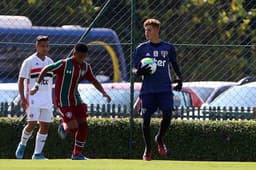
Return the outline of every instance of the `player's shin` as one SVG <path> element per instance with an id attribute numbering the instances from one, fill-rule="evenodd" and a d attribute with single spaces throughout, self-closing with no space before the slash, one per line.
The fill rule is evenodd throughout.
<path id="1" fill-rule="evenodd" d="M 150 126 L 150 117 L 143 117 L 142 128 L 143 135 L 145 146 L 145 154 L 150 154 L 152 149 L 151 143 L 151 139 Z"/>
<path id="2" fill-rule="evenodd" d="M 31 136 L 33 131 L 29 132 L 26 131 L 26 128 L 24 128 L 22 132 L 21 141 L 20 143 L 25 146 L 26 146 L 27 142 Z"/>
<path id="3" fill-rule="evenodd" d="M 21 140 L 20 143 L 19 143 L 15 153 L 16 158 L 18 159 L 22 159 L 23 157 L 27 142 L 31 136 L 32 135 L 32 131 L 28 132 L 27 133 L 26 128 L 24 128 L 22 132 Z"/>
<path id="4" fill-rule="evenodd" d="M 172 111 L 163 111 L 163 118 L 160 123 L 160 127 L 158 132 L 156 136 L 156 140 L 158 144 L 163 145 L 163 138 L 167 131 L 170 125 L 171 119 Z"/>
<path id="5" fill-rule="evenodd" d="M 79 127 L 75 134 L 75 143 L 73 153 L 73 155 L 77 155 L 81 154 L 82 150 L 84 147 L 87 135 L 87 131 L 88 127 L 87 121 L 83 122 L 82 121 L 79 125 Z"/>
<path id="6" fill-rule="evenodd" d="M 160 155 L 165 156 L 168 154 L 168 150 L 166 146 L 163 141 L 163 138 L 167 131 L 170 125 L 171 117 L 171 113 L 173 112 L 169 111 L 170 112 L 166 111 L 168 112 L 163 112 L 163 119 L 161 121 L 159 130 L 156 136 L 155 135 L 155 140 L 157 144 L 158 148 L 158 151 Z"/>
<path id="7" fill-rule="evenodd" d="M 37 133 L 35 147 L 34 154 L 41 154 L 45 144 L 48 134 L 43 134 Z"/>

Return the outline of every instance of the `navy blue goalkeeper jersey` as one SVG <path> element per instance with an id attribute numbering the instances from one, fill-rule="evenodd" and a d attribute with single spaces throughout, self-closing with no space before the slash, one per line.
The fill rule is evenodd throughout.
<path id="1" fill-rule="evenodd" d="M 142 59 L 147 57 L 152 58 L 154 59 L 157 64 L 157 68 L 155 73 L 151 75 L 149 75 L 143 76 L 142 87 L 140 94 L 158 93 L 161 92 L 169 92 L 172 90 L 171 87 L 170 63 L 171 62 L 176 62 L 176 53 L 175 49 L 173 45 L 167 42 L 162 41 L 156 45 L 148 41 L 141 44 L 136 48 L 133 60 L 134 67 L 136 67 L 137 68 L 141 60 Z"/>

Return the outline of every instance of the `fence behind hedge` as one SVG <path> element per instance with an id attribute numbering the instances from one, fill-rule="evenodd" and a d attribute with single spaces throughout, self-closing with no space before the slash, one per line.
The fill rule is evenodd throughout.
<path id="1" fill-rule="evenodd" d="M 251 120 L 256 119 L 256 109 L 249 107 L 238 107 L 232 108 L 234 107 L 175 107 L 173 114 L 173 119 L 188 120 Z M 123 117 L 128 118 L 130 115 L 129 110 L 129 106 L 124 105 L 106 104 L 101 105 L 99 104 L 92 104 L 88 106 L 88 113 L 93 117 L 107 117 L 118 118 Z M 19 117 L 24 115 L 24 112 L 21 111 L 20 106 L 15 105 L 14 103 L 9 104 L 7 103 L 0 103 L 0 116 L 5 117 Z M 134 112 L 134 117 L 140 117 L 139 109 Z M 153 117 L 161 117 L 161 113 L 157 111 Z M 55 108 L 54 111 L 55 116 L 59 115 Z"/>

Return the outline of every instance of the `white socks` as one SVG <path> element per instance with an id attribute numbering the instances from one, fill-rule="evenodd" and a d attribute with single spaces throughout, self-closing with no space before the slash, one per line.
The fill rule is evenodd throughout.
<path id="1" fill-rule="evenodd" d="M 45 142 L 47 138 L 48 134 L 43 134 L 37 133 L 35 147 L 34 154 L 37 154 L 42 153 L 43 147 L 44 149 Z"/>
<path id="2" fill-rule="evenodd" d="M 46 139 L 47 139 L 48 134 L 43 134 L 37 133 L 36 139 L 35 146 L 34 154 L 38 154 L 41 153 L 44 147 Z M 21 140 L 20 142 L 21 144 L 26 146 L 28 141 L 31 136 L 33 131 L 29 132 L 28 133 L 25 129 L 25 127 L 22 132 Z"/>
<path id="3" fill-rule="evenodd" d="M 21 141 L 20 142 L 21 144 L 26 146 L 27 142 L 31 136 L 33 131 L 29 132 L 28 133 L 25 129 L 25 127 L 22 132 Z"/>

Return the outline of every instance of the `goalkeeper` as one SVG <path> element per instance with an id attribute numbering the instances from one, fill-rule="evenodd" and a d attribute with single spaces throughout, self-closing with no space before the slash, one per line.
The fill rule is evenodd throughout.
<path id="1" fill-rule="evenodd" d="M 178 65 L 176 59 L 176 54 L 175 49 L 173 45 L 163 41 L 159 39 L 160 23 L 157 19 L 147 19 L 144 23 L 145 36 L 148 41 L 141 44 L 136 48 L 133 61 L 134 69 L 133 69 L 136 74 L 140 76 L 141 75 L 143 76 L 142 87 L 140 92 L 140 96 L 142 103 L 141 109 L 141 113 L 143 118 L 142 128 L 145 146 L 145 150 L 143 156 L 143 160 L 151 160 L 152 158 L 151 154 L 152 152 L 150 132 L 150 122 L 152 114 L 159 108 L 163 114 L 159 130 L 155 137 L 155 141 L 158 146 L 158 151 L 161 156 L 166 156 L 168 151 L 166 146 L 163 141 L 163 138 L 169 127 L 172 115 L 173 105 L 173 98 L 170 73 L 170 67 L 169 63 L 171 64 L 176 74 L 177 78 L 177 85 L 173 88 L 179 92 L 182 88 L 182 82 L 181 73 Z M 147 57 L 154 59 L 157 65 L 156 73 L 150 74 L 151 71 L 149 66 L 147 65 L 141 68 L 140 60 Z"/>

